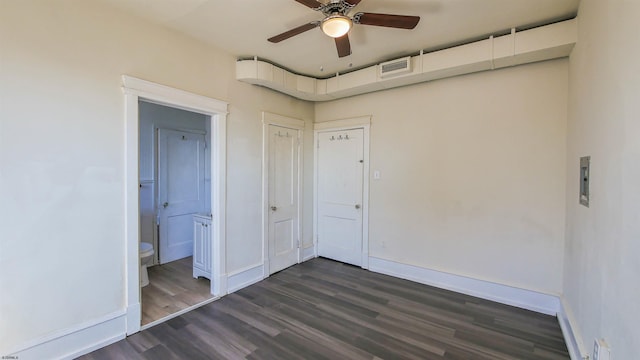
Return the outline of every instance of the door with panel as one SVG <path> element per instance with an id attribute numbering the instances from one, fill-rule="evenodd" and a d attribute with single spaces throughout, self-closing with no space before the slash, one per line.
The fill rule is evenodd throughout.
<path id="1" fill-rule="evenodd" d="M 318 255 L 358 266 L 362 266 L 363 242 L 363 215 L 362 208 L 363 192 L 364 152 L 364 129 L 353 129 L 349 130 L 318 132 L 317 167 L 317 233 Z"/>
<path id="2" fill-rule="evenodd" d="M 157 135 L 158 153 L 158 213 L 159 223 L 160 263 L 162 264 L 193 255 L 193 214 L 204 211 L 205 203 L 205 154 L 205 140 L 204 135 L 169 129 L 158 129 Z"/>
<path id="3" fill-rule="evenodd" d="M 211 217 L 203 214 L 198 214 L 193 217 L 193 229 L 194 233 L 193 246 L 193 278 L 204 277 L 211 280 L 212 265 L 211 258 Z"/>
<path id="4" fill-rule="evenodd" d="M 268 125 L 268 215 L 268 249 L 269 273 L 271 274 L 298 263 L 299 233 L 299 151 L 299 138 L 301 131 L 277 125 Z"/>

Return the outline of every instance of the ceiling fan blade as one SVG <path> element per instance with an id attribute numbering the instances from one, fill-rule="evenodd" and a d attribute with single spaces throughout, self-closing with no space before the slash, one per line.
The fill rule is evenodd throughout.
<path id="1" fill-rule="evenodd" d="M 343 1 L 355 7 L 357 5 L 362 1 L 360 0 L 345 0 Z"/>
<path id="2" fill-rule="evenodd" d="M 323 4 L 315 0 L 294 0 L 310 8 L 315 9 L 319 9 Z"/>
<path id="3" fill-rule="evenodd" d="M 351 55 L 351 48 L 349 39 L 348 34 L 346 34 L 341 37 L 337 38 L 335 38 L 335 42 L 338 53 L 339 58 L 345 57 Z"/>
<path id="4" fill-rule="evenodd" d="M 289 38 L 307 31 L 312 29 L 318 26 L 320 22 L 312 22 L 300 26 L 280 34 L 272 37 L 268 39 L 269 42 L 276 43 L 280 42 Z"/>
<path id="5" fill-rule="evenodd" d="M 386 27 L 406 29 L 414 29 L 420 20 L 420 16 L 393 15 L 389 14 L 369 13 L 360 12 L 355 14 L 353 18 L 355 23 L 366 25 L 381 26 Z"/>

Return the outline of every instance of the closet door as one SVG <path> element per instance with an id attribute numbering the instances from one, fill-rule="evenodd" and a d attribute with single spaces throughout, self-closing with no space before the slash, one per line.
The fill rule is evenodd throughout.
<path id="1" fill-rule="evenodd" d="M 351 130 L 320 132 L 318 136 L 317 163 L 317 173 L 318 185 L 317 192 L 318 210 L 317 227 L 318 255 L 358 266 L 362 266 L 363 242 L 363 218 L 362 201 L 363 197 L 364 145 L 364 137 L 362 128 Z"/>
<path id="2" fill-rule="evenodd" d="M 298 199 L 299 193 L 299 130 L 275 125 L 268 125 L 268 202 L 269 206 L 268 213 L 268 241 L 269 273 L 271 274 L 298 263 L 299 211 L 299 203 Z"/>

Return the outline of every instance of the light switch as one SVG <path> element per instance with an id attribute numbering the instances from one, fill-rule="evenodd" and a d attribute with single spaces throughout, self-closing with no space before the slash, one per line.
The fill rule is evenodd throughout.
<path id="1" fill-rule="evenodd" d="M 375 180 L 379 180 L 381 175 L 379 170 L 375 170 L 373 174 L 374 181 Z"/>

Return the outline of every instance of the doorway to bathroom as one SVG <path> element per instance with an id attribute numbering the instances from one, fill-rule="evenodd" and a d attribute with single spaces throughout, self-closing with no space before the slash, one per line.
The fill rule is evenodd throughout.
<path id="1" fill-rule="evenodd" d="M 225 259 L 226 159 L 226 120 L 228 103 L 137 78 L 122 75 L 123 82 L 125 125 L 124 141 L 125 147 L 125 212 L 126 300 L 127 336 L 132 334 L 212 301 L 226 293 Z M 142 282 L 145 278 L 142 264 L 147 264 L 162 276 L 154 283 L 165 292 L 174 296 L 171 300 L 154 298 L 161 311 L 155 311 L 157 320 L 142 319 Z M 151 125 L 152 132 L 145 131 L 149 126 L 139 114 L 160 105 L 170 112 L 187 112 L 191 116 L 204 118 L 204 128 L 194 128 L 185 124 Z M 178 255 L 178 259 L 162 259 L 162 218 L 166 218 L 165 227 L 175 215 L 173 224 L 167 228 L 169 234 L 178 234 L 174 242 L 180 249 L 193 248 L 195 253 Z M 176 181 L 184 185 L 166 191 L 168 199 L 160 198 L 161 176 L 159 149 L 157 143 L 165 140 L 167 146 L 175 149 L 167 154 L 165 181 L 172 184 Z M 208 299 L 202 300 L 188 291 L 176 297 L 176 283 L 186 290 L 194 290 L 182 280 L 166 282 L 177 277 L 206 283 L 202 288 Z M 191 175 L 191 180 L 198 179 L 195 183 L 188 178 L 175 180 L 186 161 L 201 164 L 204 157 L 204 165 L 192 166 L 207 175 L 202 182 L 200 175 Z M 176 211 L 163 214 L 158 209 L 170 208 L 170 204 L 178 206 L 191 201 L 195 193 L 198 198 L 196 209 L 183 213 Z M 143 148 L 148 149 L 148 155 L 140 154 Z M 189 148 L 201 149 L 194 154 Z M 188 227 L 186 223 L 192 223 L 187 231 L 180 230 Z M 154 284 L 153 271 L 149 283 Z"/>
<path id="2" fill-rule="evenodd" d="M 194 255 L 202 257 L 202 246 L 194 250 L 194 237 L 199 234 L 194 223 L 211 218 L 210 188 L 211 181 L 210 162 L 210 150 L 207 145 L 206 136 L 210 131 L 210 122 L 207 115 L 139 100 L 139 117 L 140 237 L 142 247 L 153 250 L 142 253 L 141 284 L 141 325 L 143 326 L 212 298 L 209 272 L 194 271 Z"/>

